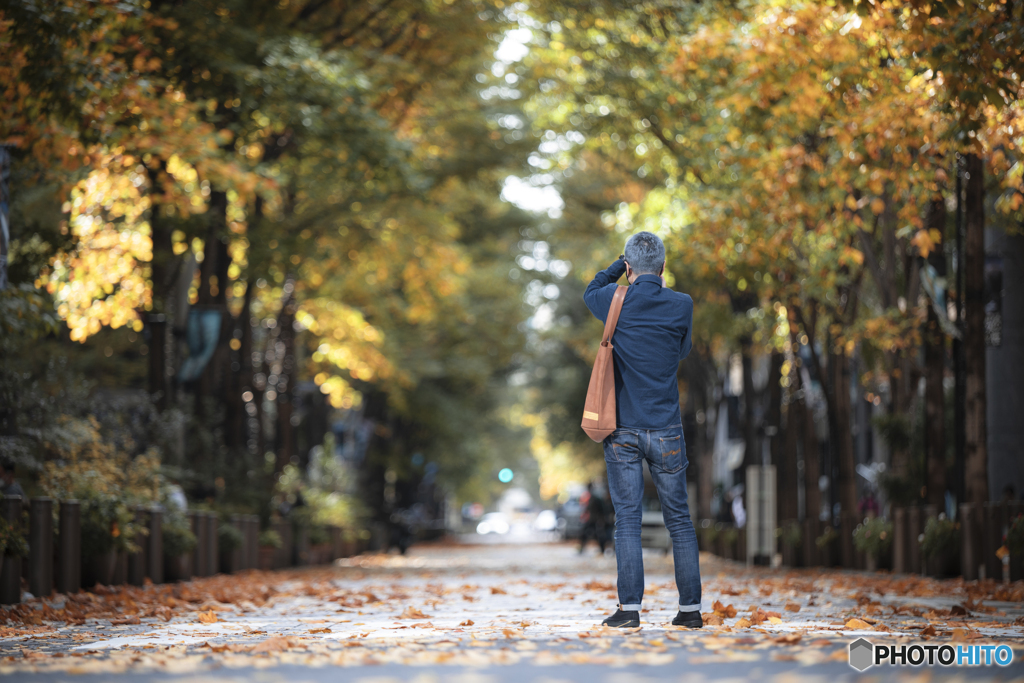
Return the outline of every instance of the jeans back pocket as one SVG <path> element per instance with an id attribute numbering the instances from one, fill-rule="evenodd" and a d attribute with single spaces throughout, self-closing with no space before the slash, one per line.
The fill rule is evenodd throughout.
<path id="1" fill-rule="evenodd" d="M 626 463 L 637 461 L 642 457 L 639 446 L 639 436 L 638 432 L 619 429 L 605 439 L 604 446 L 606 461 L 610 461 Z"/>
<path id="2" fill-rule="evenodd" d="M 660 451 L 660 464 L 663 471 L 670 474 L 680 471 L 687 463 L 684 452 L 684 444 L 681 433 L 656 438 Z"/>

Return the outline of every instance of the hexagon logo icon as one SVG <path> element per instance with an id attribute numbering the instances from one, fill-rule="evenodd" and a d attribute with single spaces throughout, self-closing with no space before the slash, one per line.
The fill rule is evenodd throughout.
<path id="1" fill-rule="evenodd" d="M 863 671 L 873 665 L 873 645 L 864 638 L 860 638 L 849 645 L 849 664 L 859 671 Z"/>

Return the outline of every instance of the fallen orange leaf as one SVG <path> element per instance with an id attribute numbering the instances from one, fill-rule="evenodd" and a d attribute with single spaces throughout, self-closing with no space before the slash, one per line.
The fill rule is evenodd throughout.
<path id="1" fill-rule="evenodd" d="M 198 612 L 198 619 L 200 623 L 209 624 L 218 622 L 218 618 L 216 614 L 213 610 L 211 610 L 204 612 Z"/>
<path id="2" fill-rule="evenodd" d="M 736 608 L 731 604 L 724 607 L 720 601 L 715 601 L 713 605 L 713 612 L 725 618 L 732 618 L 736 616 L 737 612 Z"/>
<path id="3" fill-rule="evenodd" d="M 869 629 L 871 625 L 865 621 L 857 618 L 853 618 L 846 622 L 845 627 L 846 628 L 854 630 L 858 630 Z"/>
<path id="4" fill-rule="evenodd" d="M 398 618 L 401 619 L 429 619 L 430 617 L 418 609 L 411 606 L 408 606 Z"/>
<path id="5" fill-rule="evenodd" d="M 459 626 L 470 626 L 474 625 L 474 621 L 467 619 L 459 624 Z"/>
<path id="6" fill-rule="evenodd" d="M 794 603 L 787 603 L 784 610 L 794 612 L 799 612 L 801 608 L 801 605 Z"/>
<path id="7" fill-rule="evenodd" d="M 301 642 L 294 638 L 283 636 L 275 636 L 262 641 L 251 649 L 251 653 L 275 652 L 297 647 L 305 647 Z"/>

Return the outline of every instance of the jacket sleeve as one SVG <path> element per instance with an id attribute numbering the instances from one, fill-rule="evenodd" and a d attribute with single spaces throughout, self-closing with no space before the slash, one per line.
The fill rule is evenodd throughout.
<path id="1" fill-rule="evenodd" d="M 683 323 L 684 331 L 680 351 L 680 360 L 685 359 L 690 353 L 692 346 L 693 309 L 692 299 L 687 296 L 687 309 L 685 314 Z"/>
<path id="2" fill-rule="evenodd" d="M 609 286 L 617 282 L 626 271 L 625 261 L 620 258 L 603 271 L 598 272 L 586 289 L 584 295 L 584 300 L 591 313 L 602 322 L 606 321 L 607 315 L 615 289 Z"/>

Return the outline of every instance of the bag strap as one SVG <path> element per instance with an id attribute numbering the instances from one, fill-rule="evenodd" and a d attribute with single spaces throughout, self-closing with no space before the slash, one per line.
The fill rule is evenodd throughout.
<path id="1" fill-rule="evenodd" d="M 606 320 L 602 343 L 609 342 L 614 333 L 628 287 L 620 285 L 614 293 Z"/>

